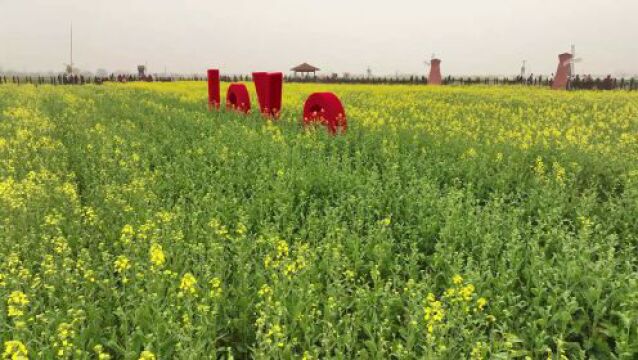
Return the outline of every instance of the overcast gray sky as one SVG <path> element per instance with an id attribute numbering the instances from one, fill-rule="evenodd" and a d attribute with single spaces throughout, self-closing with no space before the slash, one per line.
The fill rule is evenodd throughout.
<path id="1" fill-rule="evenodd" d="M 162 72 L 165 66 L 172 72 L 202 72 L 208 67 L 219 67 L 224 73 L 245 73 L 258 70 L 287 70 L 305 60 L 327 72 L 363 74 L 369 65 L 374 74 L 425 73 L 424 61 L 434 52 L 442 59 L 443 74 L 518 74 L 523 58 L 528 61 L 528 72 L 548 74 L 555 71 L 558 53 L 569 51 L 570 44 L 576 43 L 578 55 L 584 59 L 576 71 L 598 74 L 638 74 L 638 0 L 296 0 L 0 0 L 0 69 L 24 71 L 61 70 L 69 55 L 69 22 L 74 21 L 74 62 L 82 69 L 134 70 L 138 63 L 147 63 L 151 72 Z"/>

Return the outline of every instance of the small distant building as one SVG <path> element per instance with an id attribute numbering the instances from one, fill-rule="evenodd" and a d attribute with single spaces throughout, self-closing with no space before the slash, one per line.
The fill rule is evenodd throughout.
<path id="1" fill-rule="evenodd" d="M 138 73 L 138 77 L 139 79 L 143 79 L 147 76 L 145 74 L 146 68 L 146 66 L 144 65 L 138 65 L 137 67 Z"/>
<path id="2" fill-rule="evenodd" d="M 298 73 L 306 74 L 313 73 L 313 76 L 316 76 L 316 72 L 321 70 L 320 69 L 305 62 L 291 69 L 291 71 L 293 71 L 296 77 Z"/>

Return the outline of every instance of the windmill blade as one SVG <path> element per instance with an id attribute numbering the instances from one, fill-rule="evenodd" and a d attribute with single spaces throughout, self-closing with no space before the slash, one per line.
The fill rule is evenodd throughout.
<path id="1" fill-rule="evenodd" d="M 572 60 L 576 63 L 579 63 L 583 61 L 583 59 L 581 58 L 577 58 L 575 59 Z"/>
<path id="2" fill-rule="evenodd" d="M 436 57 L 435 53 L 432 53 L 431 56 L 430 61 L 424 61 L 424 62 L 427 66 L 431 66 L 432 59 L 433 61 Z"/>

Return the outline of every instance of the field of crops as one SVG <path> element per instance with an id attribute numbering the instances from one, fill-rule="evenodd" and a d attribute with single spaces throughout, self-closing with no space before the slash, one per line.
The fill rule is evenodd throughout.
<path id="1" fill-rule="evenodd" d="M 79 87 L 0 86 L 0 350 L 5 358 L 156 359 L 250 358 L 271 359 L 548 359 L 616 358 L 638 358 L 638 93 L 556 92 L 518 87 L 448 87 L 291 84 L 284 87 L 284 108 L 279 122 L 265 121 L 258 113 L 207 112 L 205 82 L 184 82 L 165 84 L 142 83 Z M 333 90 L 345 104 L 349 124 L 347 135 L 330 136 L 321 128 L 303 130 L 300 124 L 303 101 L 312 91 Z"/>

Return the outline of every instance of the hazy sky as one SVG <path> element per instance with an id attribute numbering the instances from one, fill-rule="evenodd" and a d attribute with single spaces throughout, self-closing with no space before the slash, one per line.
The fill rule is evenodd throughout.
<path id="1" fill-rule="evenodd" d="M 224 73 L 244 73 L 261 70 L 287 71 L 305 60 L 327 72 L 363 74 L 369 65 L 374 74 L 425 73 L 424 61 L 434 52 L 442 59 L 443 74 L 518 74 L 523 59 L 528 60 L 528 72 L 548 74 L 555 71 L 559 53 L 568 51 L 573 42 L 583 62 L 577 66 L 577 72 L 638 74 L 638 0 L 261 0 L 0 0 L 0 69 L 23 71 L 61 70 L 69 57 L 69 23 L 74 22 L 74 62 L 81 69 L 135 70 L 136 64 L 147 63 L 150 72 L 163 72 L 166 65 L 169 72 L 202 72 L 209 67 L 219 67 Z"/>

